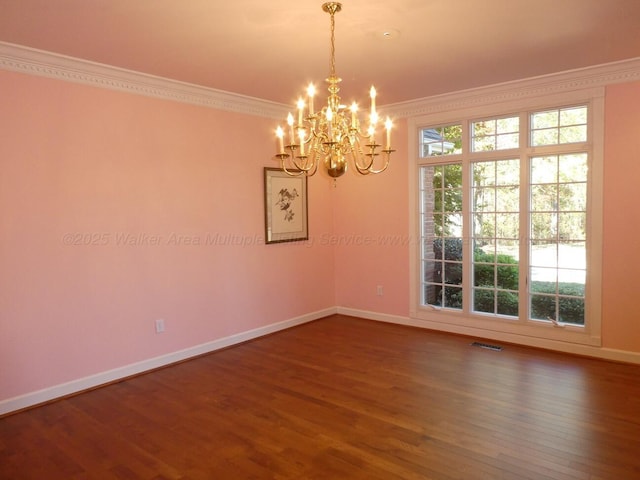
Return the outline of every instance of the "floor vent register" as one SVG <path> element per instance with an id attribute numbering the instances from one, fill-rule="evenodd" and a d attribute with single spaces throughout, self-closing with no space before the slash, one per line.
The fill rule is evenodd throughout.
<path id="1" fill-rule="evenodd" d="M 471 346 L 478 347 L 494 351 L 502 351 L 503 347 L 501 346 L 484 343 L 475 341 L 471 344 Z"/>

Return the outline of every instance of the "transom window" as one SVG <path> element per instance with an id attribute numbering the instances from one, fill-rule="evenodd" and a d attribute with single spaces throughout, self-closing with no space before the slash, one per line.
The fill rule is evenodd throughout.
<path id="1" fill-rule="evenodd" d="M 518 148 L 519 144 L 519 117 L 510 117 L 475 121 L 471 123 L 471 150 L 475 152 L 493 150 L 501 150 L 514 148 Z"/>
<path id="2" fill-rule="evenodd" d="M 587 142 L 587 108 L 583 106 L 579 106 L 536 112 L 531 114 L 531 143 L 534 146 L 562 144 L 566 143 Z"/>

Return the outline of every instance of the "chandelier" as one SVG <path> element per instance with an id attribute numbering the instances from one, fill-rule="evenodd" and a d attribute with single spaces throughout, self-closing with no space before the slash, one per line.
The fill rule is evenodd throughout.
<path id="1" fill-rule="evenodd" d="M 318 111 L 314 110 L 315 87 L 311 83 L 307 90 L 307 100 L 300 97 L 297 103 L 297 120 L 290 112 L 287 119 L 288 129 L 287 141 L 285 145 L 285 133 L 282 127 L 278 126 L 276 132 L 278 147 L 277 157 L 283 171 L 292 176 L 304 175 L 313 176 L 318 169 L 318 164 L 322 163 L 329 176 L 334 179 L 346 173 L 349 159 L 358 173 L 364 175 L 381 173 L 388 167 L 391 153 L 395 151 L 391 147 L 391 120 L 387 117 L 385 124 L 386 131 L 384 149 L 378 137 L 379 117 L 376 108 L 376 90 L 372 86 L 370 92 L 370 108 L 368 119 L 362 124 L 359 118 L 357 102 L 353 102 L 349 108 L 342 104 L 338 95 L 340 78 L 335 73 L 335 14 L 341 10 L 342 6 L 339 2 L 327 2 L 322 5 L 322 10 L 330 14 L 331 22 L 331 34 L 330 73 L 326 81 L 328 85 L 328 95 L 327 104 Z"/>

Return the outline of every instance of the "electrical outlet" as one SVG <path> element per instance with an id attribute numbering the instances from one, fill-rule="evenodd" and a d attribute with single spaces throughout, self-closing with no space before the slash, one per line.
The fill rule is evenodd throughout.
<path id="1" fill-rule="evenodd" d="M 164 319 L 156 319 L 155 322 L 155 329 L 156 333 L 163 333 L 165 330 L 165 324 Z"/>
<path id="2" fill-rule="evenodd" d="M 383 296 L 383 287 L 382 285 L 378 285 L 377 288 L 376 293 L 377 291 L 377 296 Z"/>

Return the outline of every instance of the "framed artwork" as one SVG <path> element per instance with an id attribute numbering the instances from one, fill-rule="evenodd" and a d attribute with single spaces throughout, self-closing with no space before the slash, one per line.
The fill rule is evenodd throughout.
<path id="1" fill-rule="evenodd" d="M 267 244 L 274 243 L 308 240 L 307 176 L 303 175 L 294 177 L 290 176 L 281 169 L 264 167 L 265 215 L 265 240 Z"/>

